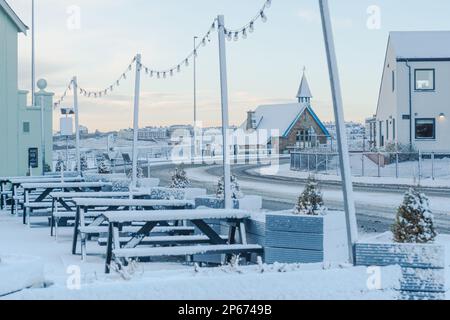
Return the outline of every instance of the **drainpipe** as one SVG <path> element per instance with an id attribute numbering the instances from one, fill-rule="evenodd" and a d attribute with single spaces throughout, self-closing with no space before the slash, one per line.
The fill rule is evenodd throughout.
<path id="1" fill-rule="evenodd" d="M 410 114 L 409 124 L 410 148 L 411 152 L 413 148 L 412 127 L 412 119 L 413 115 L 412 110 L 412 83 L 411 85 L 412 80 L 412 76 L 411 67 L 408 60 L 405 61 L 407 67 L 409 71 L 409 116 Z"/>

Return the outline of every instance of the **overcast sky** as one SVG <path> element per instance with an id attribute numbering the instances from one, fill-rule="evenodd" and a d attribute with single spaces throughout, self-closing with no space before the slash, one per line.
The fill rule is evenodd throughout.
<path id="1" fill-rule="evenodd" d="M 37 0 L 37 76 L 48 80 L 49 90 L 59 97 L 72 76 L 78 75 L 80 86 L 93 90 L 105 88 L 118 77 L 136 53 L 142 53 L 144 64 L 158 68 L 166 68 L 178 62 L 192 49 L 194 35 L 204 35 L 217 14 L 224 14 L 228 28 L 237 28 L 247 23 L 261 7 L 264 0 Z M 260 104 L 294 102 L 304 65 L 314 98 L 313 106 L 324 122 L 333 118 L 320 18 L 317 0 L 272 0 L 272 7 L 267 10 L 268 21 L 264 24 L 258 23 L 255 31 L 248 39 L 237 42 L 227 42 L 231 123 L 238 124 L 246 117 L 246 111 Z M 346 120 L 362 121 L 375 112 L 387 40 L 389 31 L 406 30 L 450 30 L 450 0 L 431 0 L 426 2 L 418 0 L 330 0 L 335 29 L 336 43 L 343 90 Z M 192 66 L 173 78 L 159 81 L 144 77 L 142 83 L 141 126 L 180 124 L 192 123 L 193 116 L 193 74 Z M 112 96 L 102 99 L 80 99 L 80 122 L 91 129 L 113 130 L 132 126 L 133 78 L 129 78 Z M 209 44 L 198 53 L 198 93 L 199 119 L 207 126 L 220 124 L 220 97 L 217 34 L 213 34 Z M 20 63 L 19 85 L 20 89 L 30 89 L 30 37 L 20 36 L 19 53 Z M 31 25 L 31 0 L 8 0 L 26 24 Z M 74 6 L 80 8 L 80 28 L 70 28 L 74 11 L 68 12 Z M 373 10 L 374 5 L 380 9 L 380 21 Z M 55 114 L 55 125 L 59 117 Z"/>

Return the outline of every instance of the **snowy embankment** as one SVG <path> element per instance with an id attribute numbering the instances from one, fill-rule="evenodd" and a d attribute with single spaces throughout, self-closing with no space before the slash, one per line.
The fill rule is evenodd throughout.
<path id="1" fill-rule="evenodd" d="M 0 256 L 0 297 L 6 296 L 12 293 L 31 287 L 42 287 L 45 281 L 43 264 L 41 260 L 37 258 L 24 256 Z"/>
<path id="2" fill-rule="evenodd" d="M 116 277 L 97 281 L 81 285 L 80 290 L 70 290 L 61 284 L 45 289 L 31 289 L 9 296 L 8 299 L 78 299 L 101 300 L 105 299 L 154 300 L 164 300 L 169 299 L 184 300 L 188 299 L 201 300 L 233 299 L 242 300 L 261 300 L 302 299 L 311 300 L 364 299 L 385 299 L 390 300 L 398 298 L 399 279 L 401 274 L 400 267 L 391 267 L 381 268 L 381 287 L 372 288 L 371 281 L 371 274 L 366 267 L 335 267 L 327 270 L 323 265 L 275 265 L 269 266 L 235 267 L 224 267 L 212 269 L 199 269 L 187 271 L 156 271 L 142 275 L 137 275 L 129 282 Z"/>
<path id="3" fill-rule="evenodd" d="M 450 188 L 450 179 L 438 179 L 432 180 L 431 178 L 423 179 L 419 183 L 418 179 L 410 178 L 383 177 L 369 176 L 364 177 L 358 176 L 353 176 L 352 182 L 356 184 L 372 185 L 383 186 L 381 185 L 410 186 L 419 184 L 423 187 L 442 188 Z M 314 174 L 314 172 L 294 171 L 290 169 L 290 164 L 281 164 L 278 168 L 270 167 L 263 167 L 249 170 L 250 173 L 254 173 L 259 175 L 286 178 L 295 178 L 305 180 L 313 173 L 317 180 L 327 182 L 340 182 L 342 181 L 341 177 L 337 175 L 319 174 Z"/>

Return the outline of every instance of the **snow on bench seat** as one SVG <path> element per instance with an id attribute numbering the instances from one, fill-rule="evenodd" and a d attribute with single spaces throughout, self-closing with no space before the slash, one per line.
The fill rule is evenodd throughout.
<path id="1" fill-rule="evenodd" d="M 195 232 L 195 227 L 173 226 L 162 226 L 160 227 L 156 227 L 152 229 L 152 233 L 168 233 L 172 232 L 177 233 L 191 233 Z M 108 233 L 108 226 L 86 226 L 84 227 L 80 227 L 79 230 L 81 233 L 92 234 Z M 121 232 L 126 233 L 136 233 L 143 227 L 135 226 L 123 227 Z"/>
<path id="2" fill-rule="evenodd" d="M 147 195 L 147 193 L 141 192 L 53 192 L 49 195 L 54 198 L 72 198 L 70 199 L 79 198 L 115 198 L 134 197 L 138 197 Z"/>
<path id="3" fill-rule="evenodd" d="M 240 220 L 250 218 L 251 214 L 243 210 L 221 209 L 200 209 L 195 210 L 169 210 L 147 211 L 132 211 L 108 212 L 102 213 L 109 222 L 114 223 L 139 222 L 154 222 L 165 221 L 188 220 L 195 220 L 218 219 L 224 220 L 227 219 L 238 219 Z"/>
<path id="4" fill-rule="evenodd" d="M 113 253 L 116 258 L 128 258 L 151 257 L 177 256 L 181 256 L 211 253 L 212 254 L 228 254 L 250 253 L 252 252 L 259 253 L 263 250 L 262 246 L 256 245 L 246 245 L 238 244 L 236 245 L 209 245 L 189 246 L 167 247 L 148 248 L 118 249 L 113 250 Z"/>
<path id="5" fill-rule="evenodd" d="M 72 188 L 100 188 L 105 186 L 109 186 L 113 185 L 111 183 L 101 182 L 56 182 L 52 183 L 25 183 L 21 185 L 25 189 L 49 189 L 55 188 L 53 189 Z"/>
<path id="6" fill-rule="evenodd" d="M 191 236 L 159 236 L 145 237 L 139 245 L 161 245 L 182 244 L 194 244 L 209 243 L 210 239 L 206 236 L 200 235 L 195 235 Z M 132 238 L 130 237 L 120 237 L 119 241 L 121 245 L 128 243 Z M 101 246 L 106 246 L 108 239 L 106 238 L 99 238 L 97 243 Z M 227 240 L 229 236 L 221 236 L 222 240 Z"/>
<path id="7" fill-rule="evenodd" d="M 129 199 L 109 199 L 77 198 L 72 199 L 76 205 L 81 206 L 140 206 L 138 207 L 164 206 L 181 207 L 192 206 L 196 205 L 194 201 L 186 200 L 151 200 Z"/>
<path id="8" fill-rule="evenodd" d="M 30 202 L 28 203 L 24 203 L 24 206 L 28 208 L 34 209 L 37 208 L 52 208 L 53 206 L 54 205 L 50 202 Z"/>

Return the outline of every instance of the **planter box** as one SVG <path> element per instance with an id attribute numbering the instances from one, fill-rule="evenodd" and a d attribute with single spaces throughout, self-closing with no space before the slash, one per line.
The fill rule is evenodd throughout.
<path id="1" fill-rule="evenodd" d="M 252 211 L 258 211 L 262 209 L 262 197 L 258 196 L 244 196 L 243 198 L 234 200 L 234 209 L 238 209 Z M 196 207 L 205 207 L 217 209 L 224 208 L 224 200 L 218 198 L 214 196 L 204 196 L 195 198 Z"/>
<path id="2" fill-rule="evenodd" d="M 360 266 L 379 266 L 400 265 L 402 269 L 401 292 L 401 298 L 406 300 L 429 299 L 445 299 L 445 251 L 443 246 L 432 244 L 401 244 L 385 242 L 378 242 L 376 237 L 373 242 L 355 244 L 356 264 Z"/>
<path id="3" fill-rule="evenodd" d="M 281 212 L 267 215 L 266 220 L 265 247 L 265 259 L 266 263 L 307 263 L 334 262 L 346 262 L 348 255 L 345 216 L 344 212 L 331 211 L 323 216 L 313 216 L 295 215 L 289 212 Z"/>

